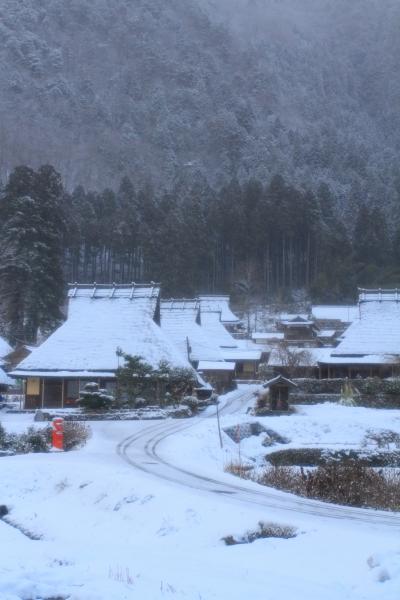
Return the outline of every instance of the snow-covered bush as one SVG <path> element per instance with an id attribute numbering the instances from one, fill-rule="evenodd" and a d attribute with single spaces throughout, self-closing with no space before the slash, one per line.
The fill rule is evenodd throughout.
<path id="1" fill-rule="evenodd" d="M 98 384 L 94 382 L 90 382 L 85 385 L 84 390 L 80 392 L 80 397 L 77 403 L 81 407 L 87 410 L 106 409 L 110 408 L 113 405 L 114 397 L 108 394 L 106 390 L 100 388 Z"/>
<path id="2" fill-rule="evenodd" d="M 252 531 L 247 531 L 244 535 L 238 536 L 229 535 L 221 539 L 229 546 L 231 545 L 251 543 L 258 539 L 271 538 L 280 538 L 287 539 L 297 537 L 296 528 L 287 525 L 283 525 L 275 523 L 260 521 L 256 530 Z"/>
<path id="3" fill-rule="evenodd" d="M 19 454 L 43 452 L 48 452 L 50 448 L 49 428 L 37 429 L 31 427 L 25 432 L 20 434 L 14 433 L 6 433 L 1 426 L 0 439 L 0 449 Z"/>
<path id="4" fill-rule="evenodd" d="M 400 448 L 400 434 L 394 431 L 390 430 L 383 429 L 379 430 L 375 430 L 369 429 L 366 433 L 363 440 L 363 445 L 375 444 L 379 448 L 384 448 L 389 449 L 393 446 L 398 449 Z"/>

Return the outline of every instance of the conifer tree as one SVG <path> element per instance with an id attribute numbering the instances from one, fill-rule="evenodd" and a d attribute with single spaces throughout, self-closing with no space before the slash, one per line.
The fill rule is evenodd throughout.
<path id="1" fill-rule="evenodd" d="M 45 165 L 36 172 L 27 167 L 17 167 L 10 176 L 0 202 L 0 209 L 3 216 L 0 228 L 0 251 L 3 259 L 0 269 L 0 285 L 2 289 L 1 309 L 8 327 L 8 336 L 11 341 L 35 341 L 39 328 L 49 332 L 61 319 L 60 309 L 64 295 L 63 276 L 63 255 L 65 224 L 62 205 L 63 191 L 60 175 L 50 165 Z"/>

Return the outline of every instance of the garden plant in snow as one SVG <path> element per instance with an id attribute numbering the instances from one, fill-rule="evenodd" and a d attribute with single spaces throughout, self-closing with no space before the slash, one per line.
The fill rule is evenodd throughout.
<path id="1" fill-rule="evenodd" d="M 353 407 L 357 405 L 357 404 L 354 397 L 355 396 L 353 388 L 350 382 L 346 381 L 343 386 L 341 392 L 341 397 L 339 401 L 339 404 L 343 406 L 348 406 Z"/>

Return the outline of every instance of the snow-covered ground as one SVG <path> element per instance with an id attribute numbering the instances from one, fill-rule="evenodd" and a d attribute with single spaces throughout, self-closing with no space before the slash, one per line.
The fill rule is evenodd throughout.
<path id="1" fill-rule="evenodd" d="M 249 490 L 268 490 L 251 482 L 244 482 L 222 471 L 224 464 L 238 456 L 238 446 L 224 434 L 224 447 L 220 449 L 216 420 L 210 407 L 207 414 L 189 421 L 139 422 L 93 422 L 93 436 L 84 449 L 67 453 L 25 455 L 0 459 L 0 503 L 10 506 L 10 520 L 41 539 L 34 540 L 0 521 L 0 600 L 27 600 L 63 597 L 73 600 L 156 600 L 170 598 L 197 600 L 241 600 L 248 597 L 254 600 L 344 600 L 400 600 L 400 519 L 378 524 L 375 511 L 357 511 L 367 517 L 358 521 L 350 511 L 340 518 L 296 511 L 283 503 L 258 504 L 213 488 L 214 480 L 242 486 Z M 328 405 L 300 406 L 294 416 L 256 419 L 291 439 L 294 444 L 358 445 L 369 428 L 385 428 L 400 431 L 400 412 Z M 221 537 L 256 529 L 259 520 L 292 525 L 298 529 L 297 537 L 290 539 L 263 539 L 250 544 L 228 547 L 221 541 Z M 197 489 L 161 476 L 169 465 L 157 464 L 157 456 L 181 469 L 211 478 L 211 489 Z M 0 420 L 7 430 L 21 431 L 32 424 L 33 415 L 0 414 Z M 259 436 L 244 440 L 239 447 L 243 457 L 259 458 L 265 452 Z M 227 409 L 222 415 L 222 427 L 251 421 L 244 404 L 239 412 Z M 115 449 L 126 438 L 132 440 L 121 446 L 119 455 Z M 291 496 L 273 491 L 277 498 L 284 499 Z M 154 460 L 145 451 L 154 450 Z"/>

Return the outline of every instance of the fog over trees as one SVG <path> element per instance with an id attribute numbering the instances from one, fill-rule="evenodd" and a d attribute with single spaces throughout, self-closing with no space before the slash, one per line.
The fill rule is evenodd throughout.
<path id="1" fill-rule="evenodd" d="M 262 298 L 287 298 L 299 287 L 320 301 L 353 300 L 357 285 L 399 285 L 400 195 L 400 80 L 398 76 L 400 4 L 398 0 L 192 0 L 5 0 L 0 7 L 0 173 L 2 180 L 0 210 L 1 283 L 5 292 L 0 300 L 2 327 L 15 337 L 34 340 L 37 328 L 48 329 L 59 319 L 58 309 L 67 281 L 161 281 L 168 296 L 246 289 Z M 46 289 L 49 305 L 41 303 L 41 290 Z"/>
<path id="2" fill-rule="evenodd" d="M 219 186 L 235 178 L 242 182 L 254 176 L 266 184 L 277 173 L 293 184 L 316 190 L 322 181 L 328 184 L 339 204 L 350 216 L 360 200 L 392 207 L 398 202 L 400 182 L 398 152 L 400 141 L 399 113 L 400 85 L 398 75 L 400 4 L 397 0 L 221 0 L 69 0 L 5 0 L 0 8 L 1 61 L 0 122 L 0 171 L 4 177 L 16 164 L 29 164 L 36 167 L 49 161 L 60 171 L 69 190 L 79 184 L 98 190 L 107 186 L 116 187 L 125 174 L 140 185 L 150 180 L 156 186 L 170 188 L 184 170 L 203 175 L 212 186 Z"/>

